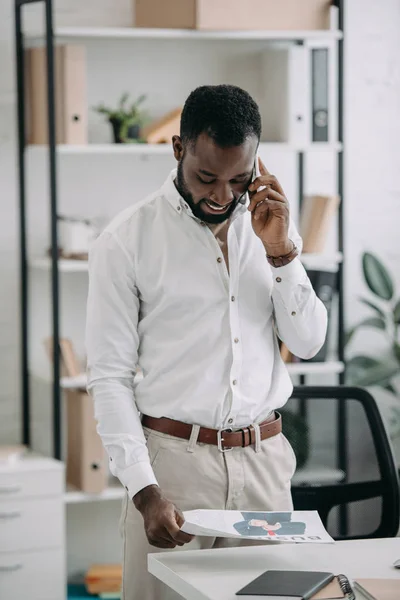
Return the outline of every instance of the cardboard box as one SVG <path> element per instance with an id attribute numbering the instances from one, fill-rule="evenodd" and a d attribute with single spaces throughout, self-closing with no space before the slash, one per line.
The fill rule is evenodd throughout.
<path id="1" fill-rule="evenodd" d="M 156 28 L 168 28 L 210 30 L 312 30 L 329 29 L 330 23 L 330 0 L 134 0 L 135 6 L 135 27 Z"/>

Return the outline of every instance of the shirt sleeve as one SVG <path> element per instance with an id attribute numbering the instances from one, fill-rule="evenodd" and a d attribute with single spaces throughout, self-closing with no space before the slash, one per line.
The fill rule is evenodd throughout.
<path id="1" fill-rule="evenodd" d="M 138 324 L 139 304 L 138 293 L 135 285 L 133 264 L 126 250 L 115 235 L 106 231 L 96 240 L 91 249 L 89 257 L 89 286 L 87 306 L 86 337 L 88 391 L 93 398 L 98 432 L 109 457 L 110 470 L 121 482 L 127 490 L 131 498 L 142 489 L 157 482 L 150 463 L 147 447 L 139 414 L 134 397 L 133 382 L 137 367 L 139 338 L 137 328 Z"/>
<path id="2" fill-rule="evenodd" d="M 299 256 L 287 265 L 277 268 L 272 267 L 273 282 L 272 299 L 274 307 L 275 319 L 278 336 L 287 347 L 292 354 L 302 359 L 309 359 L 316 355 L 324 343 L 327 331 L 327 312 L 325 306 L 317 296 L 312 286 L 306 271 L 300 260 L 302 241 L 292 221 L 289 230 L 289 237 L 296 245 L 299 250 Z"/>

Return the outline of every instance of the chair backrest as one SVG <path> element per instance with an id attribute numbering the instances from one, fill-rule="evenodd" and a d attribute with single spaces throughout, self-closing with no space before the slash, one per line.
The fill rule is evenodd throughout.
<path id="1" fill-rule="evenodd" d="M 389 440 L 377 405 L 371 394 L 365 389 L 346 386 L 299 386 L 294 388 L 292 396 L 283 410 L 283 432 L 291 443 L 298 461 L 298 467 L 292 482 L 292 492 L 295 510 L 317 510 L 328 530 L 335 539 L 343 539 L 381 537 L 394 537 L 398 534 L 400 517 L 400 495 L 398 474 Z M 337 524 L 339 506 L 349 516 L 349 526 L 344 536 Z M 345 445 L 348 467 L 345 472 L 337 468 L 338 452 L 342 452 Z M 346 418 L 341 424 L 337 417 L 339 408 Z M 338 436 L 338 424 L 344 428 L 343 436 Z M 342 448 L 338 447 L 338 439 L 343 444 Z"/>

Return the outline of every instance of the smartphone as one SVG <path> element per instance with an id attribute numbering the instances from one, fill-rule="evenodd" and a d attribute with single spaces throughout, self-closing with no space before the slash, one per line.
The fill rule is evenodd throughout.
<path id="1" fill-rule="evenodd" d="M 260 175 L 258 163 L 258 155 L 256 155 L 252 173 L 251 180 L 249 185 Z M 244 205 L 246 202 L 246 196 L 248 193 L 250 198 L 251 197 L 250 193 L 247 189 L 239 199 L 238 202 Z"/>

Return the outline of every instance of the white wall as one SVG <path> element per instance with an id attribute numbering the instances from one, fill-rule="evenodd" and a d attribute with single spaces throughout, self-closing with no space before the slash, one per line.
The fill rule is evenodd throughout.
<path id="1" fill-rule="evenodd" d="M 400 0 L 388 0 L 378 3 L 374 0 L 347 0 L 346 73 L 346 294 L 347 317 L 349 324 L 360 317 L 361 307 L 355 300 L 361 291 L 360 254 L 367 249 L 375 251 L 385 259 L 400 282 L 398 224 L 400 220 L 400 173 L 398 168 L 400 156 L 400 108 L 400 38 L 398 34 L 400 23 Z M 16 172 L 15 167 L 15 94 L 13 52 L 13 3 L 9 0 L 0 0 L 0 310 L 0 442 L 18 441 L 19 432 L 18 313 L 18 269 Z M 111 214 L 130 201 L 130 189 L 139 189 L 139 193 L 157 186 L 174 161 L 159 157 L 143 161 L 138 158 L 89 158 L 83 162 L 75 157 L 68 157 L 59 162 L 60 192 L 60 208 L 75 213 L 85 206 L 96 206 L 102 215 Z M 129 25 L 132 19 L 131 0 L 59 0 L 55 5 L 56 23 L 60 25 Z M 40 156 L 29 156 L 30 210 L 29 230 L 32 253 L 40 251 L 46 246 L 48 217 L 43 173 Z M 332 168 L 325 157 L 313 162 L 313 179 L 309 178 L 307 184 L 312 191 L 324 183 L 327 192 L 332 184 Z M 270 160 L 285 185 L 288 195 L 295 194 L 291 167 L 282 163 L 280 157 L 270 156 Z M 63 298 L 84 296 L 86 282 L 73 280 L 63 275 Z M 41 23 L 40 11 L 37 6 L 29 6 L 25 12 L 27 25 L 32 28 Z M 101 140 L 108 135 L 108 130 L 91 114 L 91 134 Z M 84 517 L 77 506 L 70 510 L 71 531 L 79 531 L 79 524 Z M 106 508 L 98 504 L 92 508 L 100 523 L 111 510 L 117 519 L 118 507 Z M 69 568 L 74 569 L 79 562 L 80 545 L 70 538 L 70 551 L 75 557 Z M 133 70 L 127 89 L 139 91 L 137 70 Z M 33 294 L 46 282 L 44 274 L 32 278 Z M 119 94 L 110 92 L 113 88 L 105 82 L 105 100 L 113 100 Z M 148 187 L 138 181 L 138 171 L 150 182 Z M 107 55 L 103 64 L 96 64 L 107 75 Z M 79 191 L 72 195 L 68 190 L 77 189 L 73 182 L 79 179 Z M 110 179 L 102 177 L 104 168 L 110 171 Z M 41 340 L 33 335 L 33 341 L 39 349 Z M 187 90 L 182 84 L 179 89 L 182 97 Z M 100 46 L 93 45 L 88 49 L 100 51 Z M 49 404 L 42 402 L 42 410 L 47 411 Z M 91 95 L 90 103 L 102 99 Z M 89 95 L 96 89 L 89 84 Z M 374 343 L 367 338 L 362 344 Z"/>

